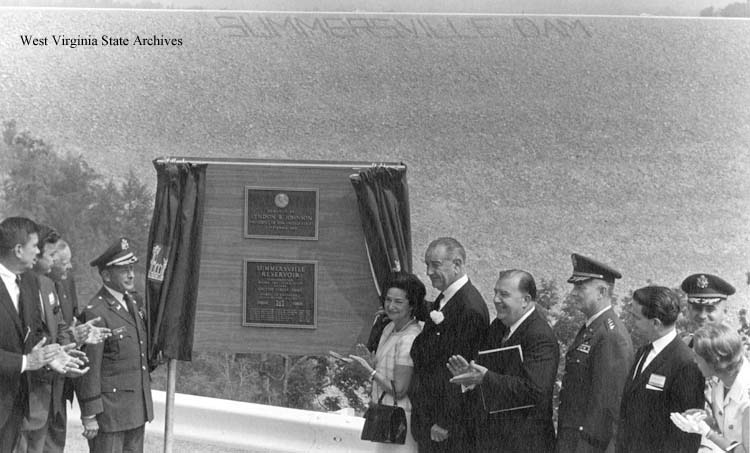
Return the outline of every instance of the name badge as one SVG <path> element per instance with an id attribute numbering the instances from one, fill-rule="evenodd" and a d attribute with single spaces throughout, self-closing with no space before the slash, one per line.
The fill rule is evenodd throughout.
<path id="1" fill-rule="evenodd" d="M 127 331 L 126 325 L 118 328 L 112 329 L 112 333 L 113 337 L 119 337 L 121 340 Z"/>
<path id="2" fill-rule="evenodd" d="M 588 344 L 580 344 L 576 350 L 586 354 L 589 354 L 590 352 L 591 346 Z"/>
<path id="3" fill-rule="evenodd" d="M 662 391 L 664 387 L 666 381 L 666 377 L 661 375 L 655 374 L 651 374 L 649 378 L 648 382 L 646 386 L 647 389 Z"/>

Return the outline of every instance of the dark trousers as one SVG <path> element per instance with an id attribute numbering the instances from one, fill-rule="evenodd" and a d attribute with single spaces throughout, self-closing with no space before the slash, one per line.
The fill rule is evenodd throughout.
<path id="1" fill-rule="evenodd" d="M 465 439 L 457 442 L 448 439 L 442 442 L 427 441 L 418 443 L 418 449 L 419 453 L 474 453 L 475 448 L 473 443 L 468 443 Z"/>
<path id="2" fill-rule="evenodd" d="M 607 447 L 595 446 L 584 440 L 578 430 L 571 428 L 561 428 L 558 430 L 555 453 L 614 453 L 614 442 L 610 442 Z"/>
<path id="3" fill-rule="evenodd" d="M 62 412 L 57 414 L 53 413 L 51 405 L 47 420 L 44 426 L 39 429 L 21 432 L 15 451 L 15 453 L 63 453 L 66 439 L 66 430 L 67 418 L 65 405 L 63 404 Z"/>
<path id="4" fill-rule="evenodd" d="M 23 421 L 23 411 L 16 408 L 11 413 L 5 423 L 0 429 L 0 451 L 5 452 L 12 452 L 18 440 L 21 425 Z"/>
<path id="5" fill-rule="evenodd" d="M 89 445 L 90 453 L 143 453 L 144 443 L 145 424 L 131 430 L 112 432 L 99 432 L 95 438 L 88 441 Z"/>

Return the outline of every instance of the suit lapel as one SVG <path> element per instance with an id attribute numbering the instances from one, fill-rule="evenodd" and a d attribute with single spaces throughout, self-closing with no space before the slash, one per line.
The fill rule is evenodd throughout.
<path id="1" fill-rule="evenodd" d="M 634 373 L 636 373 L 638 368 L 640 367 L 641 359 L 645 350 L 646 346 L 642 346 L 642 347 L 638 349 L 636 355 L 635 354 L 636 359 L 631 368 L 629 372 L 625 387 L 625 393 L 629 393 L 638 387 L 636 385 L 640 379 L 644 374 L 643 372 L 638 375 L 634 377 Z M 644 372 L 647 370 L 643 370 Z"/>
<path id="2" fill-rule="evenodd" d="M 0 309 L 4 309 L 7 313 L 7 318 L 11 319 L 19 334 L 23 339 L 23 327 L 18 312 L 14 306 L 12 300 L 8 291 L 3 281 L 0 278 Z M 19 304 L 20 302 L 20 296 L 19 298 Z"/>
<path id="3" fill-rule="evenodd" d="M 655 372 L 659 370 L 660 368 L 672 354 L 672 350 L 676 347 L 676 341 L 682 341 L 681 339 L 676 337 L 660 352 L 654 358 L 642 371 L 636 378 L 634 383 L 638 385 L 644 381 L 648 381 L 649 377 Z"/>
<path id="4" fill-rule="evenodd" d="M 59 305 L 59 299 L 55 290 L 54 282 L 45 276 L 40 276 L 40 287 L 42 294 L 42 303 L 44 311 L 44 315 L 43 319 L 46 324 L 47 330 L 53 339 L 57 337 L 57 318 L 55 314 L 55 307 Z"/>
<path id="5" fill-rule="evenodd" d="M 500 346 L 509 346 L 513 345 L 520 344 L 519 339 L 524 337 L 527 330 L 534 320 L 535 317 L 539 315 L 537 309 L 535 308 L 533 313 L 530 314 L 518 327 L 506 341 Z"/>

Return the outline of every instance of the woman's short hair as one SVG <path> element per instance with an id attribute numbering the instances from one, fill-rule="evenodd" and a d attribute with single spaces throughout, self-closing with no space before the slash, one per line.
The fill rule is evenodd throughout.
<path id="1" fill-rule="evenodd" d="M 404 272 L 396 272 L 387 281 L 381 296 L 381 303 L 384 303 L 388 289 L 393 288 L 397 288 L 403 290 L 406 294 L 409 305 L 413 310 L 414 315 L 420 317 L 424 306 L 424 299 L 426 294 L 426 290 L 425 286 L 417 276 L 413 274 Z"/>
<path id="2" fill-rule="evenodd" d="M 735 371 L 742 363 L 743 351 L 743 344 L 741 336 L 733 328 L 721 323 L 708 323 L 695 332 L 693 339 L 693 350 L 711 366 L 715 371 L 731 372 Z"/>

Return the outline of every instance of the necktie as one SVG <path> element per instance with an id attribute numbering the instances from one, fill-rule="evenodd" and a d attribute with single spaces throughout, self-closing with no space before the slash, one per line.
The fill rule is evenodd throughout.
<path id="1" fill-rule="evenodd" d="M 633 377 L 634 378 L 641 374 L 642 373 L 645 366 L 646 359 L 650 353 L 653 349 L 653 343 L 649 343 L 649 345 L 645 348 L 643 353 L 639 361 L 638 366 L 635 373 Z"/>
<path id="2" fill-rule="evenodd" d="M 20 318 L 22 322 L 22 325 L 24 325 L 24 312 L 21 294 L 21 276 L 17 274 L 16 278 L 16 282 L 18 289 L 17 306 L 17 310 Z"/>
<path id="3" fill-rule="evenodd" d="M 136 309 L 134 305 L 134 302 L 131 296 L 126 292 L 123 296 L 123 301 L 126 303 L 128 311 L 129 311 L 135 322 L 137 325 L 136 313 Z"/>
<path id="4" fill-rule="evenodd" d="M 439 310 L 441 309 L 440 304 L 441 302 L 444 298 L 444 294 L 441 292 L 437 297 L 434 302 L 434 306 L 433 309 L 435 310 Z"/>
<path id="5" fill-rule="evenodd" d="M 501 340 L 501 345 L 504 345 L 508 340 L 510 336 L 510 330 L 508 330 L 503 336 Z"/>
<path id="6" fill-rule="evenodd" d="M 585 322 L 579 330 L 572 344 L 571 345 L 571 349 L 573 349 L 573 345 L 578 345 L 584 334 L 587 328 Z"/>

